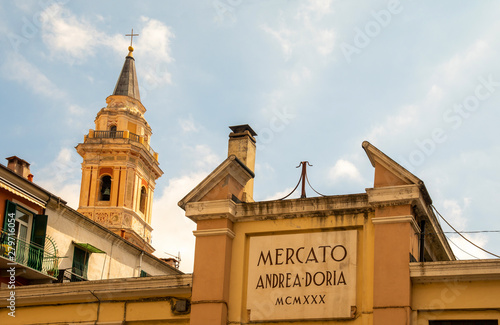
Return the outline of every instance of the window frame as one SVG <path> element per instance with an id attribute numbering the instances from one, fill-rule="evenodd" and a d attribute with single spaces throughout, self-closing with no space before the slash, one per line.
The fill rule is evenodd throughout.
<path id="1" fill-rule="evenodd" d="M 146 187 L 143 185 L 141 188 L 139 202 L 139 211 L 145 215 L 146 214 L 147 198 L 148 195 Z"/>
<path id="2" fill-rule="evenodd" d="M 99 184 L 98 201 L 103 202 L 109 202 L 111 198 L 112 183 L 113 181 L 111 175 L 107 174 L 104 174 L 100 176 L 99 180 Z M 107 194 L 107 199 L 104 199 L 104 195 L 106 195 L 102 192 L 106 190 L 103 188 L 104 184 L 104 178 L 109 178 L 109 194 Z"/>

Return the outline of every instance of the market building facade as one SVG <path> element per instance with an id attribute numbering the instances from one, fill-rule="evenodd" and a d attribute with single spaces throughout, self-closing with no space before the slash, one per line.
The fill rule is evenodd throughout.
<path id="1" fill-rule="evenodd" d="M 134 61 L 131 48 L 115 90 L 97 116 L 95 131 L 91 129 L 77 149 L 83 160 L 79 212 L 70 209 L 58 198 L 30 183 L 30 175 L 15 176 L 31 191 L 26 192 L 8 180 L 0 184 L 0 193 L 6 194 L 1 203 L 8 218 L 13 194 L 18 203 L 32 212 L 34 218 L 40 218 L 33 227 L 32 239 L 36 244 L 40 239 L 36 229 L 46 229 L 46 207 L 53 207 L 54 213 L 79 220 L 78 225 L 105 232 L 127 250 L 141 253 L 137 264 L 127 257 L 120 261 L 130 272 L 128 278 L 90 278 L 94 281 L 56 283 L 54 274 L 39 271 L 36 265 L 27 265 L 23 274 L 43 275 L 43 283 L 9 289 L 8 282 L 0 290 L 0 324 L 186 324 L 197 325 L 264 324 L 443 325 L 498 325 L 500 318 L 500 259 L 457 261 L 440 226 L 432 205 L 432 200 L 423 182 L 366 140 L 362 146 L 374 169 L 374 183 L 362 193 L 265 201 L 254 201 L 253 185 L 255 170 L 257 135 L 249 125 L 232 126 L 228 146 L 228 157 L 178 203 L 187 217 L 197 224 L 193 275 L 167 268 L 151 277 L 140 277 L 141 264 L 148 258 L 152 269 L 166 266 L 155 264 L 150 238 L 151 207 L 156 179 L 162 175 L 157 154 L 150 147 L 151 130 L 143 116 L 145 109 L 140 101 Z M 9 259 L 3 259 L 0 275 L 9 279 Z M 92 245 L 84 247 L 90 250 L 103 248 Z M 56 257 L 57 269 L 63 264 Z"/>

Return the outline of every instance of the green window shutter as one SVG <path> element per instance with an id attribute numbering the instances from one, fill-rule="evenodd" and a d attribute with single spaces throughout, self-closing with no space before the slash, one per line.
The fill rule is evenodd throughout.
<path id="1" fill-rule="evenodd" d="M 87 280 L 87 273 L 89 257 L 89 252 L 88 252 L 77 247 L 74 247 L 73 266 L 72 272 L 81 277 L 80 278 L 76 277 L 72 276 L 72 281 L 81 281 L 81 279 L 82 278 Z"/>
<path id="2" fill-rule="evenodd" d="M 28 266 L 40 271 L 42 270 L 42 266 L 43 262 L 45 241 L 47 222 L 48 217 L 45 215 L 33 215 L 33 220 L 32 229 L 29 247 L 29 253 Z"/>
<path id="3" fill-rule="evenodd" d="M 4 219 L 2 230 L 6 232 L 8 232 L 8 225 L 7 225 L 9 217 L 8 219 L 8 216 L 9 214 L 13 214 L 15 219 L 16 210 L 18 205 L 8 200 L 6 200 L 6 206 L 5 210 Z"/>
<path id="4" fill-rule="evenodd" d="M 45 241 L 48 215 L 34 215 L 33 218 L 33 222 L 32 229 L 31 238 L 30 242 L 37 245 L 43 249 L 45 245 Z"/>

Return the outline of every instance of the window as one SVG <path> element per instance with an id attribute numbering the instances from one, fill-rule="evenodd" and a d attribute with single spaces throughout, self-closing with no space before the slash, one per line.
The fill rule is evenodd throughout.
<path id="1" fill-rule="evenodd" d="M 152 276 L 143 270 L 141 270 L 140 275 L 140 277 L 149 277 Z"/>
<path id="2" fill-rule="evenodd" d="M 44 255 L 44 251 L 47 223 L 47 215 L 38 215 L 7 199 L 4 218 L 4 222 L 1 240 L 2 247 L 8 247 L 8 236 L 15 237 L 15 245 L 18 247 L 13 247 L 16 251 L 16 262 L 30 267 L 37 270 L 41 271 Z M 12 227 L 12 221 L 14 221 L 14 227 Z"/>
<path id="3" fill-rule="evenodd" d="M 19 263 L 28 259 L 30 251 L 29 247 L 31 236 L 30 237 L 32 227 L 33 219 L 33 214 L 26 210 L 25 210 L 18 206 L 16 210 L 15 225 L 15 234 L 17 238 L 17 245 L 16 258 Z"/>
<path id="4" fill-rule="evenodd" d="M 89 258 L 90 253 L 87 251 L 75 246 L 74 249 L 72 269 L 72 273 L 71 281 L 83 281 L 87 279 L 87 274 Z"/>
<path id="5" fill-rule="evenodd" d="M 498 320 L 431 320 L 430 322 L 429 320 L 429 325 L 498 325 Z"/>
<path id="6" fill-rule="evenodd" d="M 103 175 L 100 180 L 100 184 L 99 201 L 110 201 L 111 183 L 111 176 L 107 175 Z"/>
<path id="7" fill-rule="evenodd" d="M 110 136 L 111 138 L 115 138 L 116 136 L 117 127 L 116 125 L 112 125 L 110 128 Z"/>
<path id="8" fill-rule="evenodd" d="M 146 206 L 147 198 L 147 192 L 145 187 L 143 185 L 141 189 L 140 201 L 140 205 L 139 209 L 144 215 Z"/>

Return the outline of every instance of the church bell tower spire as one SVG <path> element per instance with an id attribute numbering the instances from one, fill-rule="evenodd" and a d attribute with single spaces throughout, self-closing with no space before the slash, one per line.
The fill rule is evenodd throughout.
<path id="1" fill-rule="evenodd" d="M 149 252 L 155 251 L 151 245 L 151 221 L 153 194 L 155 187 L 155 182 L 163 173 L 159 166 L 158 155 L 150 146 L 152 131 L 144 116 L 146 108 L 141 104 L 132 43 L 113 92 L 106 100 L 107 105 L 98 112 L 95 121 L 95 129 L 91 129 L 88 134 L 84 136 L 84 142 L 77 145 L 76 150 L 83 157 L 82 170 L 82 177 L 79 206 L 78 211 L 136 245 Z M 131 38 L 138 35 L 132 31 Z"/>

